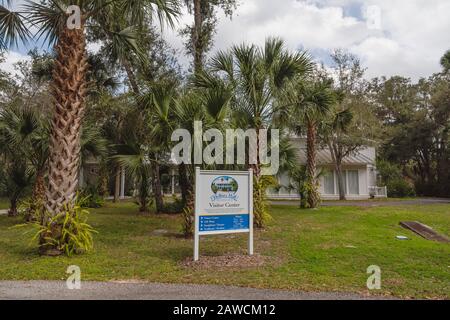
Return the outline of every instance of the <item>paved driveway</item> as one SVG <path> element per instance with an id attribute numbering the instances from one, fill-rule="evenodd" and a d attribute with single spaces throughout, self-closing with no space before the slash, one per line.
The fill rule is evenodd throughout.
<path id="1" fill-rule="evenodd" d="M 403 200 L 378 200 L 356 201 L 323 201 L 322 206 L 346 206 L 369 207 L 395 206 L 412 205 L 419 205 L 442 204 L 450 204 L 450 199 L 426 198 L 417 198 L 419 199 Z M 274 205 L 299 206 L 299 201 L 294 201 L 290 200 L 288 201 L 272 201 L 271 204 Z"/>
<path id="2" fill-rule="evenodd" d="M 380 296 L 367 296 L 353 293 L 323 292 L 314 292 L 314 293 L 294 291 L 268 290 L 225 286 L 205 285 L 140 283 L 96 282 L 82 282 L 81 290 L 68 290 L 64 281 L 0 281 L 0 299 L 27 299 L 86 300 L 92 299 L 109 300 L 121 299 L 144 300 L 326 300 L 361 300 L 388 299 Z"/>

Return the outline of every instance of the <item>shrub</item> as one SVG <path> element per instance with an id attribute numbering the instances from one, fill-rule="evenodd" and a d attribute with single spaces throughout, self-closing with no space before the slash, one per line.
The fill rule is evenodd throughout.
<path id="1" fill-rule="evenodd" d="M 31 225 L 37 230 L 32 238 L 32 241 L 38 241 L 40 252 L 47 254 L 52 251 L 52 255 L 57 255 L 62 253 L 68 256 L 89 251 L 93 248 L 93 233 L 97 233 L 87 222 L 88 211 L 80 206 L 80 202 L 78 199 L 73 207 L 68 207 L 56 216 L 42 220 L 16 226 L 21 227 Z M 44 217 L 49 215 L 44 212 Z"/>
<path id="2" fill-rule="evenodd" d="M 390 180 L 399 180 L 403 178 L 402 170 L 401 170 L 400 166 L 391 163 L 387 161 L 382 160 L 377 162 L 377 170 L 383 183 L 387 184 Z"/>
<path id="3" fill-rule="evenodd" d="M 20 201 L 18 209 L 19 215 L 22 216 L 25 222 L 40 221 L 42 220 L 42 211 L 43 205 L 42 201 L 33 201 L 32 198 L 27 198 L 21 201 Z"/>
<path id="4" fill-rule="evenodd" d="M 99 194 L 98 189 L 97 187 L 90 185 L 92 186 L 87 186 L 86 188 L 82 189 L 78 196 L 78 203 L 80 207 L 85 208 L 98 208 L 103 207 L 104 203 L 105 203 L 104 198 Z"/>
<path id="5" fill-rule="evenodd" d="M 164 210 L 162 210 L 166 213 L 172 214 L 176 214 L 182 212 L 183 212 L 184 204 L 184 203 L 181 198 L 180 200 L 178 197 L 174 196 L 172 202 L 169 202 L 165 203 Z"/>
<path id="6" fill-rule="evenodd" d="M 398 179 L 393 179 L 389 180 L 387 184 L 388 196 L 391 197 L 414 197 L 416 194 L 414 189 L 413 186 L 404 179 L 400 179 L 396 178 Z"/>
<path id="7" fill-rule="evenodd" d="M 395 164 L 393 164 L 387 161 L 379 161 L 377 164 L 377 169 L 381 178 L 382 183 L 386 185 L 388 193 L 388 197 L 412 197 L 416 195 L 416 193 L 413 185 L 406 180 L 403 174 L 401 167 Z"/>

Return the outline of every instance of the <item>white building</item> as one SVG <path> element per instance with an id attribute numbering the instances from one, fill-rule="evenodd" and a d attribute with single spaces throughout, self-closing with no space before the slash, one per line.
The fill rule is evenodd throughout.
<path id="1" fill-rule="evenodd" d="M 363 200 L 375 197 L 387 197 L 387 192 L 386 187 L 377 187 L 377 173 L 375 165 L 376 161 L 376 150 L 372 147 L 364 147 L 344 159 L 342 168 L 345 181 L 346 197 L 349 200 Z M 328 149 L 322 149 L 318 148 L 316 161 L 318 166 L 318 172 L 323 171 L 324 174 L 320 176 L 319 180 L 320 184 L 319 190 L 323 200 L 339 200 L 339 194 L 337 176 L 331 154 Z M 268 190 L 268 196 L 272 199 L 300 199 L 298 192 L 293 187 L 288 173 L 280 172 L 277 176 L 279 187 L 275 189 Z M 179 194 L 180 190 L 178 178 L 177 167 L 171 163 L 161 167 L 161 178 L 163 185 L 163 190 L 164 194 L 169 195 Z M 94 158 L 89 158 L 84 164 L 80 171 L 80 186 L 84 187 L 88 185 L 96 185 L 99 177 L 99 162 Z M 291 139 L 291 144 L 296 150 L 299 165 L 306 165 L 306 138 L 295 137 Z M 128 179 L 125 170 L 122 169 L 120 179 L 120 197 L 124 199 L 127 194 L 132 194 L 133 184 L 132 180 Z M 114 176 L 111 176 L 109 186 L 110 193 L 113 194 L 115 181 Z"/>
<path id="2" fill-rule="evenodd" d="M 376 161 L 376 150 L 372 147 L 365 147 L 344 159 L 342 167 L 345 181 L 346 198 L 349 200 L 361 200 L 368 199 L 372 197 L 387 197 L 387 192 L 386 187 L 377 187 L 377 173 L 375 165 Z M 338 188 L 337 175 L 334 168 L 335 167 L 329 148 L 323 149 L 318 148 L 317 153 L 317 159 L 318 171 L 322 170 L 324 174 L 319 179 L 320 185 L 319 190 L 323 200 L 339 200 L 339 192 Z M 292 188 L 292 184 L 288 173 L 281 173 L 277 176 L 280 187 L 276 189 L 272 189 L 268 191 L 269 198 L 276 199 L 299 199 L 299 195 L 297 191 Z M 292 145 L 296 150 L 299 165 L 306 165 L 306 138 L 291 138 Z"/>

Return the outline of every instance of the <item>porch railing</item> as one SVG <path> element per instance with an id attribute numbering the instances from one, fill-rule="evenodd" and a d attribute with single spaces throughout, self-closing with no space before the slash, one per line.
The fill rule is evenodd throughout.
<path id="1" fill-rule="evenodd" d="M 386 198 L 387 196 L 387 188 L 386 186 L 382 187 L 373 186 L 369 186 L 369 193 L 371 197 L 378 198 Z"/>

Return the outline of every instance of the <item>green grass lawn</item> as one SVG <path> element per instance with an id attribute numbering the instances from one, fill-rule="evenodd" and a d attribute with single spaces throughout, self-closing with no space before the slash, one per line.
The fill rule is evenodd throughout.
<path id="1" fill-rule="evenodd" d="M 124 203 L 114 206 L 108 202 L 107 207 L 91 211 L 90 222 L 99 233 L 95 237 L 95 250 L 87 254 L 71 257 L 38 257 L 35 246 L 29 245 L 30 235 L 24 235 L 25 230 L 9 228 L 21 222 L 19 218 L 0 217 L 0 279 L 6 280 L 45 279 L 66 279 L 65 269 L 72 264 L 81 266 L 83 280 L 137 280 L 170 283 L 203 283 L 314 291 L 346 291 L 366 293 L 367 266 L 378 265 L 382 271 L 382 290 L 369 293 L 421 298 L 450 298 L 450 245 L 427 241 L 400 227 L 399 222 L 405 220 L 418 220 L 450 236 L 450 205 L 436 205 L 370 208 L 328 207 L 317 210 L 301 210 L 294 207 L 273 206 L 272 211 L 274 219 L 268 228 L 255 234 L 255 251 L 277 262 L 256 268 L 246 268 L 198 270 L 184 266 L 181 262 L 192 256 L 193 242 L 179 237 L 180 216 L 142 216 L 138 214 L 136 204 Z M 201 242 L 201 254 L 212 256 L 246 252 L 246 236 L 220 236 L 203 238 Z M 171 233 L 163 235 L 153 235 L 153 230 L 166 229 Z M 411 237 L 409 241 L 396 240 L 397 234 Z"/>
<path id="2" fill-rule="evenodd" d="M 378 198 L 362 200 L 324 200 L 321 202 L 326 203 L 333 203 L 338 201 L 341 202 L 355 203 L 356 202 L 375 202 L 373 203 L 382 202 L 392 202 L 405 201 L 421 199 L 427 199 L 425 198 L 411 197 L 397 198 L 391 197 L 393 198 Z M 299 200 L 295 199 L 271 199 L 270 201 L 274 203 L 281 202 L 286 202 L 299 203 Z"/>
<path id="3" fill-rule="evenodd" d="M 0 196 L 0 210 L 7 209 L 9 209 L 9 200 L 5 198 L 1 198 Z"/>

